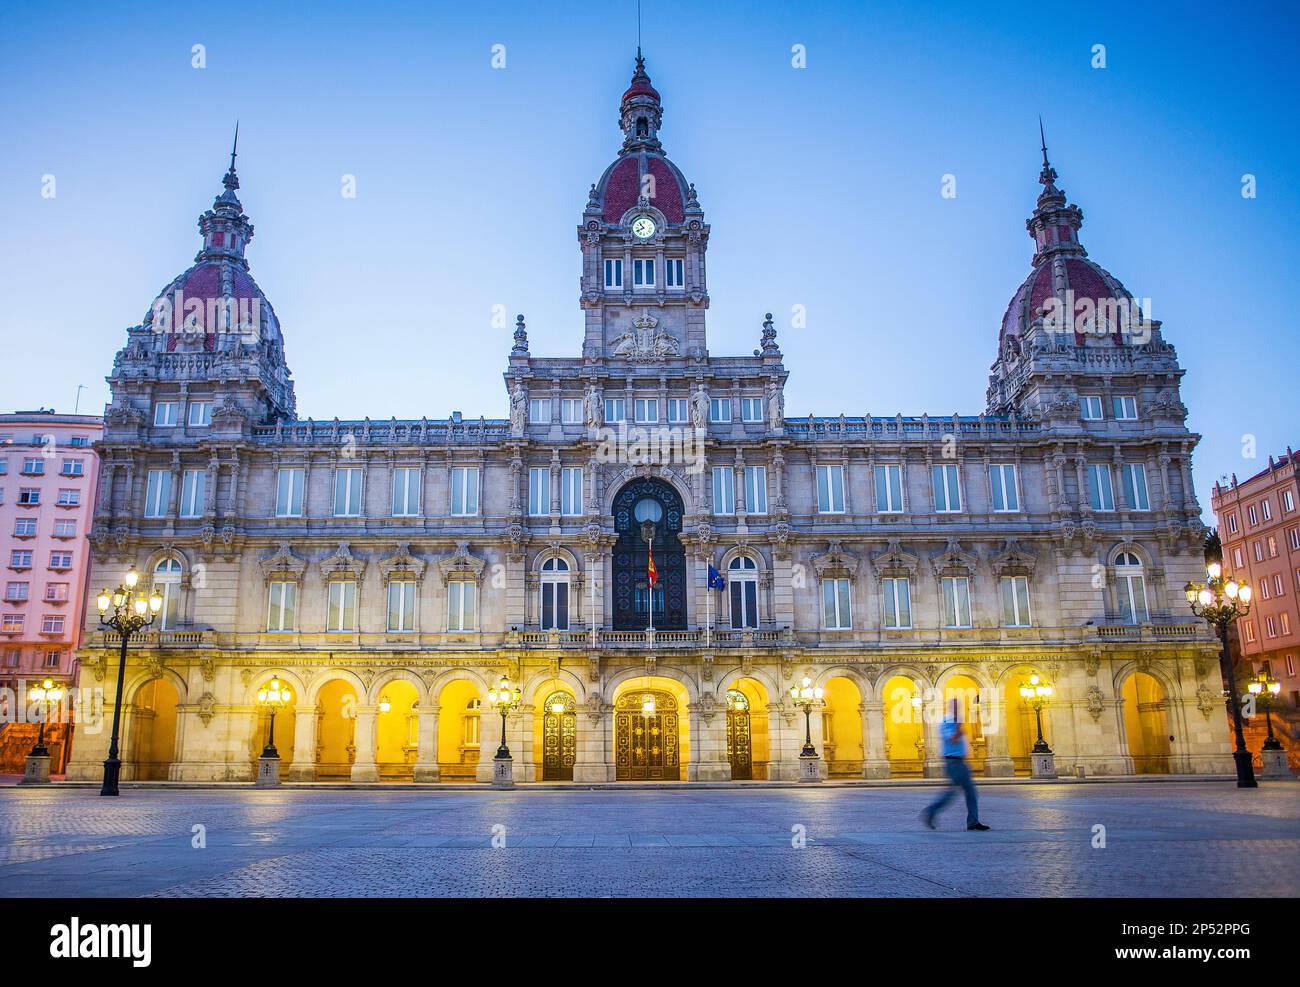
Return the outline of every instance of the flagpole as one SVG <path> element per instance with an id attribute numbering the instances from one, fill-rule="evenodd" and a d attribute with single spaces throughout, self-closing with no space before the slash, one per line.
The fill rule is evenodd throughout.
<path id="1" fill-rule="evenodd" d="M 705 639 L 706 647 L 710 646 L 712 624 L 711 609 L 712 587 L 709 582 L 708 563 L 706 563 L 706 618 Z"/>

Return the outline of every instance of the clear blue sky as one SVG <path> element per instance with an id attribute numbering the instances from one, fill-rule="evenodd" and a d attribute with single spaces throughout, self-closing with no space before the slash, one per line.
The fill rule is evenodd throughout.
<path id="1" fill-rule="evenodd" d="M 645 2 L 643 48 L 665 106 L 664 147 L 696 186 L 711 225 L 709 347 L 717 356 L 753 350 L 764 311 L 775 312 L 789 370 L 788 414 L 978 413 L 1003 311 L 1032 257 L 1024 224 L 1038 189 L 1037 116 L 1042 113 L 1060 186 L 1086 213 L 1081 239 L 1093 257 L 1151 305 L 1181 355 L 1191 427 L 1204 434 L 1195 472 L 1203 506 L 1215 476 L 1252 473 L 1289 443 L 1300 446 L 1294 415 L 1297 359 L 1293 253 L 1300 207 L 1298 15 L 1266 5 L 1062 5 L 694 3 Z M 80 383 L 82 411 L 102 408 L 112 357 L 159 289 L 189 264 L 199 244 L 194 220 L 219 190 L 235 119 L 239 117 L 241 198 L 258 231 L 248 253 L 253 273 L 278 311 L 303 417 L 504 416 L 509 331 L 491 328 L 492 306 L 526 314 L 534 355 L 577 355 L 582 341 L 576 230 L 587 191 L 618 150 L 617 103 L 633 65 L 635 3 L 603 3 L 7 4 L 0 16 L 0 125 L 2 411 L 44 405 L 70 411 Z M 1241 197 L 1242 174 L 1257 175 L 1258 199 Z M 807 306 L 808 328 L 788 328 L 795 304 Z M 1256 435 L 1260 459 L 1242 458 L 1244 433 Z M 957 176 L 957 199 L 939 196 L 944 173 Z M 807 69 L 790 67 L 793 44 L 806 45 Z M 206 44 L 207 68 L 191 68 L 192 45 Z M 356 175 L 357 199 L 340 196 L 342 175 Z M 506 45 L 506 69 L 491 68 L 492 45 Z M 1106 68 L 1090 67 L 1094 43 L 1106 45 Z M 57 198 L 40 197 L 44 174 L 56 176 Z"/>

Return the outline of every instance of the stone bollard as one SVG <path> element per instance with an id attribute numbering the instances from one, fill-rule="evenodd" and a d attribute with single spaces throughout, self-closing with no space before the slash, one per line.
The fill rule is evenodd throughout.
<path id="1" fill-rule="evenodd" d="M 280 757 L 259 757 L 257 777 L 255 783 L 255 787 L 273 787 L 280 785 Z"/>
<path id="2" fill-rule="evenodd" d="M 493 759 L 493 777 L 491 785 L 495 788 L 513 788 L 513 759 L 509 757 L 498 757 Z"/>
<path id="3" fill-rule="evenodd" d="M 1261 752 L 1262 768 L 1260 777 L 1268 779 L 1278 779 L 1291 777 L 1286 750 L 1270 750 L 1266 749 Z"/>
<path id="4" fill-rule="evenodd" d="M 24 776 L 20 784 L 26 785 L 50 783 L 50 757 L 41 755 L 29 755 L 26 760 Z"/>
<path id="5" fill-rule="evenodd" d="M 1057 777 L 1053 752 L 1045 753 L 1031 753 L 1031 777 L 1036 778 L 1052 779 Z"/>
<path id="6" fill-rule="evenodd" d="M 799 783 L 818 783 L 822 781 L 821 770 L 821 757 L 815 755 L 801 755 L 799 759 Z"/>

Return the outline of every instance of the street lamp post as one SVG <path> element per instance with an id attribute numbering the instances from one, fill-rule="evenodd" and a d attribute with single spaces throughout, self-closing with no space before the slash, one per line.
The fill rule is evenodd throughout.
<path id="1" fill-rule="evenodd" d="M 1281 683 L 1275 679 L 1266 671 L 1261 670 L 1248 684 L 1249 691 L 1257 697 L 1259 704 L 1263 706 L 1266 715 L 1267 737 L 1262 749 L 1268 751 L 1278 751 L 1283 750 L 1281 743 L 1275 737 L 1272 726 L 1271 717 L 1271 708 L 1274 697 L 1280 693 Z"/>
<path id="2" fill-rule="evenodd" d="M 275 714 L 293 699 L 292 689 L 275 677 L 257 692 L 257 702 L 269 712 L 268 740 L 259 759 L 256 784 L 261 787 L 277 786 L 280 782 L 280 758 L 274 743 Z"/>
<path id="3" fill-rule="evenodd" d="M 127 651 L 131 636 L 151 624 L 162 606 L 162 599 L 155 590 L 147 595 L 138 587 L 139 575 L 133 567 L 124 575 L 124 581 L 111 595 L 107 589 L 102 590 L 97 599 L 101 625 L 120 634 L 120 657 L 108 756 L 105 761 L 101 796 L 117 796 L 121 763 L 119 757 L 119 734 Z"/>
<path id="4" fill-rule="evenodd" d="M 1221 644 L 1220 664 L 1222 677 L 1226 685 L 1232 714 L 1236 748 L 1234 752 L 1238 788 L 1258 788 L 1253 771 L 1252 756 L 1246 747 L 1243 729 L 1243 718 L 1238 695 L 1228 637 L 1228 629 L 1236 621 L 1249 613 L 1252 591 L 1250 586 L 1225 576 L 1220 563 L 1212 562 L 1207 567 L 1207 578 L 1204 584 L 1188 582 L 1185 587 L 1186 597 L 1191 611 L 1215 628 Z"/>
<path id="5" fill-rule="evenodd" d="M 1031 750 L 1031 754 L 1052 754 L 1053 752 L 1045 740 L 1043 733 L 1041 713 L 1043 706 L 1054 691 L 1050 683 L 1046 682 L 1038 673 L 1032 673 L 1027 682 L 1022 682 L 1019 688 L 1020 694 L 1035 712 L 1036 719 L 1037 739 Z"/>
<path id="6" fill-rule="evenodd" d="M 521 695 L 519 688 L 511 686 L 507 677 L 503 675 L 495 689 L 488 691 L 488 704 L 499 712 L 501 719 L 501 740 L 493 761 L 493 784 L 500 787 L 508 787 L 513 784 L 512 767 L 512 757 L 506 741 L 506 723 L 508 711 L 519 708 Z"/>
<path id="7" fill-rule="evenodd" d="M 57 704 L 64 695 L 63 689 L 52 679 L 47 677 L 37 685 L 32 686 L 29 692 L 29 698 L 36 709 L 35 713 L 39 723 L 37 740 L 28 757 L 25 764 L 23 784 L 44 784 L 50 781 L 50 758 L 45 743 L 45 724 L 50 714 L 51 706 Z"/>
<path id="8" fill-rule="evenodd" d="M 824 690 L 820 687 L 814 687 L 810 677 L 804 676 L 800 684 L 791 688 L 790 695 L 794 705 L 805 713 L 805 740 L 800 756 L 800 782 L 819 782 L 821 778 L 818 763 L 820 759 L 811 739 L 811 711 L 823 705 Z"/>

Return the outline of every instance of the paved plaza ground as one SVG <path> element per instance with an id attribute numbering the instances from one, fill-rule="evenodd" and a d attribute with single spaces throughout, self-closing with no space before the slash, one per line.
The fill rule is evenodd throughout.
<path id="1" fill-rule="evenodd" d="M 968 834 L 957 801 L 941 819 L 939 832 L 924 830 L 917 818 L 934 787 L 654 789 L 493 791 L 174 789 L 124 789 L 119 799 L 100 798 L 94 788 L 0 788 L 0 896 L 692 896 L 1126 896 L 1295 897 L 1300 891 L 1300 783 L 1274 782 L 1246 792 L 1224 781 L 985 786 L 981 813 L 993 830 Z"/>

